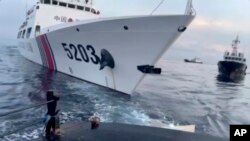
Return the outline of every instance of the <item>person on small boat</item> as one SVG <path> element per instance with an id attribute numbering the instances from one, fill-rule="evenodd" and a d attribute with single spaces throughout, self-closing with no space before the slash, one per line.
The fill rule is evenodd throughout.
<path id="1" fill-rule="evenodd" d="M 56 127 L 56 122 L 57 124 L 56 120 L 56 118 L 58 122 L 59 121 L 56 116 L 58 114 L 59 110 L 56 110 L 57 102 L 60 98 L 56 96 L 54 96 L 54 92 L 52 91 L 48 91 L 47 94 L 47 107 L 48 111 L 46 115 L 45 124 L 45 126 L 46 130 L 45 128 L 46 137 L 50 137 L 51 135 L 51 130 L 53 134 L 56 134 L 56 129 L 59 128 L 59 124 L 57 125 L 58 127 Z"/>
<path id="2" fill-rule="evenodd" d="M 92 131 L 93 129 L 97 129 L 98 128 L 100 123 L 100 119 L 97 114 L 96 112 L 94 115 L 89 118 L 89 120 L 91 123 L 91 127 Z"/>

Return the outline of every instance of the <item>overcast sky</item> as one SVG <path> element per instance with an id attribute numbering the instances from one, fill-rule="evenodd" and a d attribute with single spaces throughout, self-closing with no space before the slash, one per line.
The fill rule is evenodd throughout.
<path id="1" fill-rule="evenodd" d="M 197 14 L 196 18 L 188 29 L 173 45 L 164 56 L 165 59 L 174 60 L 182 60 L 186 58 L 200 57 L 205 63 L 216 64 L 222 57 L 225 50 L 230 48 L 232 39 L 233 41 L 238 33 L 241 41 L 240 47 L 245 51 L 247 59 L 250 59 L 250 0 L 193 0 L 193 4 Z M 32 0 L 0 0 L 0 40 L 11 41 L 16 38 L 18 28 L 24 19 L 26 5 L 26 1 L 28 1 L 27 7 L 31 6 Z M 138 15 L 148 15 L 157 5 L 162 0 L 95 0 L 96 7 L 102 12 L 103 16 L 115 16 Z M 165 0 L 161 7 L 157 10 L 155 14 L 183 14 L 185 10 L 186 0 Z"/>

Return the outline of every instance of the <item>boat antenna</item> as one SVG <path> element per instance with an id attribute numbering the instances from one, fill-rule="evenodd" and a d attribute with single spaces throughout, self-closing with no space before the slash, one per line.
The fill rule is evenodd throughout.
<path id="1" fill-rule="evenodd" d="M 232 46 L 235 50 L 237 48 L 239 43 L 240 43 L 239 37 L 238 33 L 235 40 L 233 40 Z"/>
<path id="2" fill-rule="evenodd" d="M 235 54 L 237 54 L 238 43 L 239 44 L 240 43 L 239 39 L 239 35 L 238 34 L 235 40 L 233 40 L 232 45 L 234 55 Z"/>
<path id="3" fill-rule="evenodd" d="M 151 15 L 153 15 L 156 10 L 165 2 L 165 0 L 161 0 L 160 2 L 153 10 L 150 14 Z"/>

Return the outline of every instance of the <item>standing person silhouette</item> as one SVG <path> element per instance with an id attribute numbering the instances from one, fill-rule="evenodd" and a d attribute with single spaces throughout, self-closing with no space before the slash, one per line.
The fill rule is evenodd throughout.
<path id="1" fill-rule="evenodd" d="M 46 124 L 46 137 L 51 137 L 51 130 L 52 128 L 52 132 L 54 135 L 56 128 L 56 115 L 58 114 L 59 110 L 56 110 L 57 102 L 59 99 L 59 97 L 55 96 L 54 97 L 54 92 L 52 91 L 48 91 L 47 94 L 47 103 L 48 101 L 47 105 L 48 113 L 47 111 L 45 126 Z M 51 100 L 53 102 L 50 102 Z"/>

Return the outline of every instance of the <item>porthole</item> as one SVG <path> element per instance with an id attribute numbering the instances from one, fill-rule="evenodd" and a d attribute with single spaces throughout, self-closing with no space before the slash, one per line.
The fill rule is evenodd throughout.
<path id="1" fill-rule="evenodd" d="M 123 28 L 125 29 L 123 30 L 128 30 L 129 29 L 128 26 L 125 25 Z"/>
<path id="2" fill-rule="evenodd" d="M 179 32 L 183 32 L 188 28 L 184 26 L 180 26 L 178 29 Z"/>

